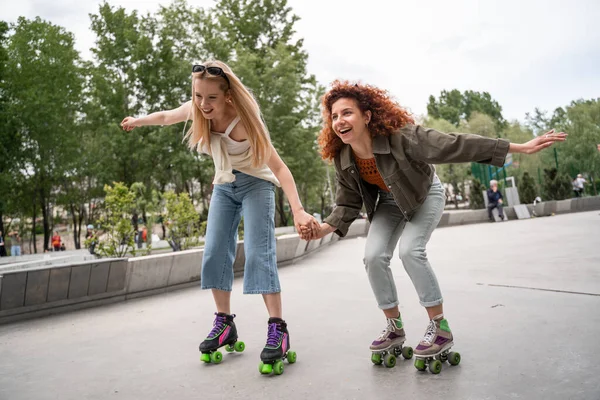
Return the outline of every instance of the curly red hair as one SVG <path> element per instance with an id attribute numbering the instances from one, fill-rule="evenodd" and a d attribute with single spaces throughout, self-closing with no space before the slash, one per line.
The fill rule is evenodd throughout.
<path id="1" fill-rule="evenodd" d="M 381 135 L 388 136 L 403 126 L 409 123 L 414 123 L 412 116 L 394 100 L 390 96 L 387 91 L 370 85 L 355 84 L 348 81 L 335 80 L 332 84 L 332 88 L 322 97 L 322 107 L 323 127 L 318 138 L 318 142 L 321 148 L 321 154 L 324 160 L 332 160 L 339 152 L 343 143 L 333 130 L 331 114 L 332 105 L 341 98 L 350 98 L 356 100 L 362 113 L 370 110 L 372 115 L 369 125 L 369 130 L 372 136 Z"/>

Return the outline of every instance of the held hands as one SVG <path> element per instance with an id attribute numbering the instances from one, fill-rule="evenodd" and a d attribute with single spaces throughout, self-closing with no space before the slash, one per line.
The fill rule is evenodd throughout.
<path id="1" fill-rule="evenodd" d="M 294 223 L 296 230 L 304 240 L 304 235 L 303 232 L 307 232 L 316 231 L 319 229 L 319 225 L 317 221 L 314 217 L 302 210 L 293 214 L 294 219 Z M 310 239 L 305 239 L 306 240 Z"/>
<path id="2" fill-rule="evenodd" d="M 307 241 L 320 239 L 332 232 L 336 229 L 325 223 L 321 224 L 316 226 L 316 228 L 310 228 L 305 226 L 301 227 L 301 229 L 298 233 L 302 239 Z"/>
<path id="3" fill-rule="evenodd" d="M 136 127 L 137 118 L 132 117 L 128 116 L 129 117 L 124 118 L 120 125 L 123 129 L 124 130 L 128 132 L 132 130 Z"/>
<path id="4" fill-rule="evenodd" d="M 567 134 L 563 132 L 557 133 L 552 129 L 546 133 L 535 138 L 523 144 L 516 145 L 515 152 L 529 154 L 533 154 L 538 152 L 544 149 L 549 147 L 556 142 L 562 142 L 566 140 Z"/>

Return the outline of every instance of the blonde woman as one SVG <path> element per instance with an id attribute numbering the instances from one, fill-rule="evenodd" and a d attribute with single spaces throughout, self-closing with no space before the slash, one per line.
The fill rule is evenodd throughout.
<path id="1" fill-rule="evenodd" d="M 193 124 L 186 137 L 191 148 L 212 155 L 215 167 L 214 188 L 209 210 L 201 280 L 202 289 L 212 289 L 217 311 L 212 331 L 200 345 L 203 362 L 220 362 L 221 353 L 215 350 L 226 344 L 229 349 L 243 350 L 243 342 L 237 342 L 238 337 L 230 307 L 230 298 L 233 280 L 233 263 L 235 258 L 237 227 L 244 216 L 244 247 L 245 253 L 244 294 L 262 294 L 269 316 L 267 342 L 261 354 L 261 372 L 282 372 L 281 360 L 286 357 L 291 362 L 295 361 L 295 353 L 288 352 L 290 340 L 286 322 L 282 318 L 280 287 L 277 270 L 274 225 L 275 202 L 274 187 L 281 186 L 289 201 L 297 230 L 301 227 L 318 228 L 316 220 L 303 210 L 292 175 L 272 145 L 257 102 L 250 92 L 226 64 L 217 60 L 193 66 L 192 89 L 193 99 L 176 109 L 154 113 L 140 118 L 126 117 L 120 125 L 128 132 L 136 126 L 173 124 L 191 119 Z"/>

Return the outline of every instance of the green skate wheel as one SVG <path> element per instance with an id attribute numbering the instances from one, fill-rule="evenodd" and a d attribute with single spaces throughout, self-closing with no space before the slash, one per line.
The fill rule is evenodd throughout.
<path id="1" fill-rule="evenodd" d="M 442 368 L 442 364 L 441 361 L 437 360 L 436 360 L 429 362 L 429 371 L 433 374 L 438 374 L 440 373 Z"/>
<path id="2" fill-rule="evenodd" d="M 281 360 L 277 360 L 274 364 L 273 366 L 273 370 L 275 375 L 279 375 L 283 374 L 284 370 L 284 365 L 282 361 Z"/>
<path id="3" fill-rule="evenodd" d="M 259 370 L 261 374 L 270 374 L 273 370 L 273 365 L 271 364 L 266 364 L 261 361 L 259 365 Z"/>
<path id="4" fill-rule="evenodd" d="M 405 359 L 411 359 L 413 356 L 413 348 L 411 347 L 403 347 L 402 350 L 402 355 L 404 358 Z"/>
<path id="5" fill-rule="evenodd" d="M 202 353 L 201 356 L 201 361 L 206 362 L 204 363 L 209 363 L 211 362 L 210 355 L 206 353 Z"/>
<path id="6" fill-rule="evenodd" d="M 371 361 L 376 365 L 381 365 L 383 361 L 380 353 L 373 353 L 371 357 Z"/>
<path id="7" fill-rule="evenodd" d="M 392 354 L 387 354 L 384 358 L 383 362 L 385 367 L 389 368 L 393 368 L 396 364 L 396 357 Z"/>
<path id="8" fill-rule="evenodd" d="M 461 360 L 461 357 L 459 353 L 457 352 L 450 352 L 448 355 L 448 361 L 451 365 L 455 366 L 459 364 Z"/>
<path id="9" fill-rule="evenodd" d="M 234 350 L 238 352 L 243 352 L 245 349 L 245 343 L 241 341 L 239 341 L 234 344 Z"/>
<path id="10" fill-rule="evenodd" d="M 227 345 L 226 344 L 225 349 L 228 353 L 230 353 L 235 351 L 233 346 L 229 345 Z"/>
<path id="11" fill-rule="evenodd" d="M 294 351 L 288 351 L 287 354 L 287 359 L 290 364 L 292 364 L 296 362 L 297 360 L 297 353 Z"/>
<path id="12" fill-rule="evenodd" d="M 210 361 L 215 364 L 219 364 L 222 360 L 223 356 L 221 352 L 219 351 L 214 351 L 210 356 Z"/>
<path id="13" fill-rule="evenodd" d="M 425 361 L 422 359 L 417 358 L 415 361 L 414 365 L 416 369 L 420 371 L 424 371 L 426 368 Z"/>

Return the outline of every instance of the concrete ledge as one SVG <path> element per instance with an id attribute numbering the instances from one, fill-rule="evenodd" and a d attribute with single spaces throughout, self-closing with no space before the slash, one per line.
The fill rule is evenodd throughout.
<path id="1" fill-rule="evenodd" d="M 299 237 L 298 243 L 296 249 L 296 250 L 294 258 L 298 258 L 303 256 L 306 251 L 308 247 L 308 242 L 304 240 Z"/>
<path id="2" fill-rule="evenodd" d="M 276 240 L 277 246 L 277 262 L 285 262 L 293 259 L 296 257 L 296 253 L 300 239 L 299 235 L 295 234 L 288 234 L 279 236 Z"/>
<path id="3" fill-rule="evenodd" d="M 167 286 L 172 286 L 185 283 L 198 281 L 200 280 L 202 263 L 204 250 L 186 250 L 173 255 L 173 264 L 172 264 L 168 279 Z"/>
<path id="4" fill-rule="evenodd" d="M 69 285 L 71 272 L 71 268 L 54 268 L 50 270 L 50 272 L 47 301 L 52 302 L 63 300 L 68 299 Z"/>
<path id="5" fill-rule="evenodd" d="M 185 251 L 124 259 L 100 259 L 67 265 L 45 267 L 24 271 L 11 271 L 0 275 L 0 323 L 118 302 L 140 297 L 163 293 L 181 288 L 197 286 L 200 278 L 204 249 L 195 249 Z M 304 241 L 296 233 L 277 236 L 277 260 L 279 265 L 290 264 L 323 247 L 341 239 L 335 234 L 330 234 L 318 241 Z M 600 210 L 600 196 L 541 203 L 526 206 L 530 213 L 534 210 L 540 216 L 582 211 Z M 444 212 L 438 227 L 487 222 L 487 209 L 452 212 Z M 366 235 L 370 225 L 367 220 L 357 220 L 351 225 L 346 238 Z M 238 241 L 234 268 L 235 276 L 243 275 L 245 258 L 243 241 Z M 504 207 L 507 218 L 517 220 L 516 213 L 513 207 Z"/>
<path id="6" fill-rule="evenodd" d="M 558 201 L 552 201 L 542 202 L 535 205 L 531 204 L 525 205 L 532 216 L 542 217 L 573 212 L 591 211 L 600 210 L 600 195 L 593 197 L 577 198 Z M 487 210 L 483 209 L 477 210 L 445 211 L 437 227 L 462 225 L 474 223 L 488 222 Z M 519 220 L 514 207 L 504 207 L 504 213 L 509 220 Z"/>
<path id="7" fill-rule="evenodd" d="M 568 199 L 569 200 L 565 200 L 557 201 L 556 206 L 556 214 L 562 214 L 571 212 L 572 202 L 572 200 Z"/>
<path id="8" fill-rule="evenodd" d="M 0 303 L 0 312 L 6 310 L 24 306 L 25 300 L 27 273 L 25 272 L 20 272 L 16 273 L 11 273 L 3 275 Z"/>
<path id="9" fill-rule="evenodd" d="M 171 253 L 156 255 L 131 258 L 128 263 L 128 273 L 129 277 L 127 281 L 127 293 L 137 292 L 167 286 L 171 268 L 174 257 Z"/>
<path id="10" fill-rule="evenodd" d="M 126 284 L 127 270 L 127 266 L 128 262 L 124 259 L 113 259 L 111 261 L 108 279 L 107 286 L 107 292 L 112 292 L 119 291 L 124 289 Z"/>
<path id="11" fill-rule="evenodd" d="M 321 245 L 322 239 L 320 240 L 313 240 L 308 242 L 306 249 L 306 253 L 310 253 L 318 249 Z"/>
<path id="12" fill-rule="evenodd" d="M 25 306 L 40 304 L 46 302 L 49 284 L 50 270 L 46 269 L 47 270 L 41 270 L 28 272 L 27 277 L 25 300 Z"/>

